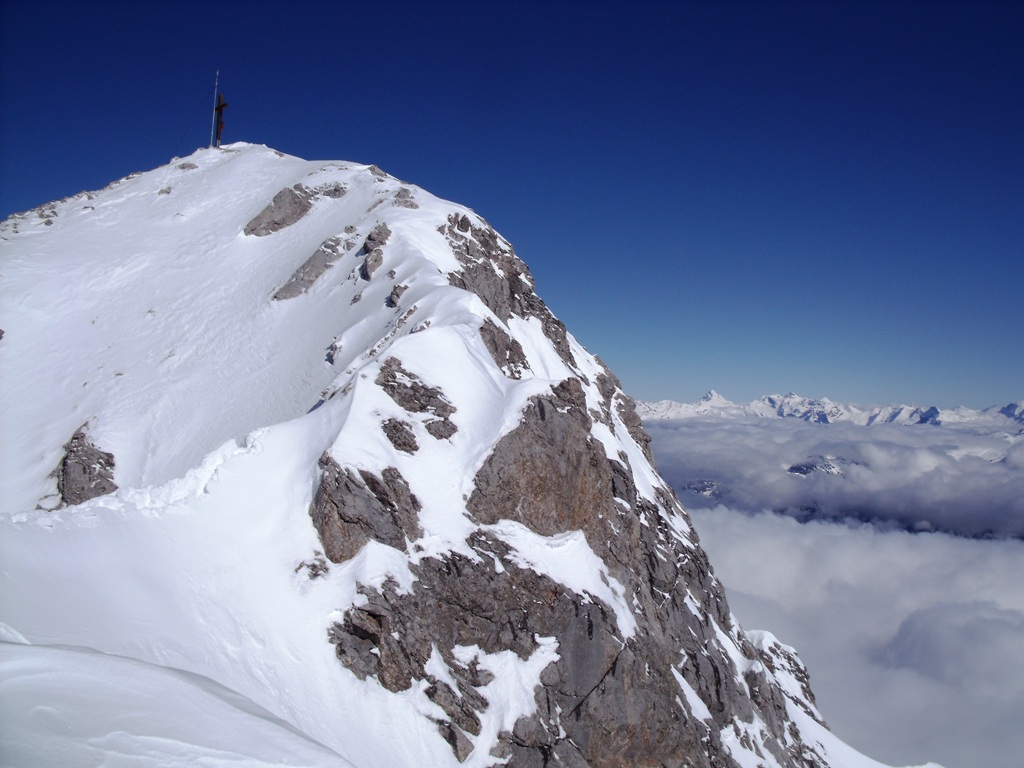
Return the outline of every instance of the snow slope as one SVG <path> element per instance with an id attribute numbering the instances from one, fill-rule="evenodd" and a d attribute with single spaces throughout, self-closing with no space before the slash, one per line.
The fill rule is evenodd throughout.
<path id="1" fill-rule="evenodd" d="M 4 761 L 71 765 L 86 759 L 105 765 L 272 763 L 378 767 L 461 764 L 439 727 L 446 717 L 422 679 L 397 692 L 342 666 L 327 633 L 374 590 L 411 593 L 418 564 L 455 555 L 480 561 L 468 537 L 485 533 L 509 550 L 493 567 L 532 570 L 608 611 L 623 643 L 637 631 L 636 604 L 579 531 L 544 537 L 509 519 L 483 527 L 465 511 L 475 476 L 501 439 L 517 427 L 530 401 L 570 377 L 583 383 L 580 395 L 592 414 L 596 449 L 631 468 L 637 497 L 659 505 L 667 491 L 626 422 L 600 363 L 540 315 L 499 316 L 476 294 L 452 284 L 458 234 L 487 226 L 475 214 L 366 166 L 305 161 L 258 146 L 237 144 L 193 156 L 8 220 L 0 226 L 0 366 L 3 376 L 0 470 L 3 643 Z M 325 460 L 378 477 L 396 468 L 418 502 L 415 538 L 403 550 L 371 539 L 352 556 L 328 563 L 310 513 Z M 503 761 L 490 751 L 533 710 L 543 671 L 567 651 L 553 638 L 535 637 L 533 654 L 489 653 L 471 645 L 437 650 L 428 665 L 435 680 L 453 679 L 449 662 L 483 670 L 493 679 L 474 688 L 485 704 L 460 762 L 478 767 Z M 105 470 L 116 489 L 69 506 L 66 501 L 71 438 L 78 433 L 98 452 L 81 471 L 93 485 Z M 815 725 L 804 741 L 837 768 L 876 766 Z M 724 748 L 738 765 L 777 764 L 752 743 L 755 723 L 722 732 Z M 715 642 L 747 669 L 740 630 L 731 621 Z M 697 546 L 684 516 L 674 513 L 667 536 L 691 550 Z M 382 382 L 390 372 L 393 388 L 434 399 L 410 412 Z M 490 321 L 507 340 L 503 360 L 480 331 Z M 224 720 L 224 730 L 209 732 L 206 717 L 191 710 Z"/>

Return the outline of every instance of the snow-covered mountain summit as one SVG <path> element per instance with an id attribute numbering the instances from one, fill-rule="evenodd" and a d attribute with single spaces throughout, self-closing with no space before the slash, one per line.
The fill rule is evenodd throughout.
<path id="1" fill-rule="evenodd" d="M 3 683 L 5 756 L 29 764 L 101 762 L 108 755 L 131 755 L 140 764 L 187 764 L 205 760 L 392 768 L 396 766 L 639 766 L 876 766 L 826 730 L 795 652 L 766 633 L 745 634 L 735 621 L 683 509 L 654 469 L 640 418 L 613 375 L 572 337 L 536 295 L 530 273 L 508 243 L 472 212 L 368 166 L 303 161 L 259 146 L 237 144 L 193 156 L 9 219 L 0 226 L 0 367 L 4 378 L 1 496 Z M 226 725 L 212 734 L 202 713 L 169 735 L 166 718 L 137 711 L 153 692 L 174 689 L 174 716 L 195 708 Z"/>
<path id="2" fill-rule="evenodd" d="M 993 426 L 1007 428 L 1011 423 L 1024 424 L 1024 405 L 1014 402 L 1002 407 L 995 406 L 981 410 L 962 407 L 951 409 L 932 407 L 924 408 L 912 405 L 860 406 L 836 403 L 827 398 L 806 398 L 795 393 L 766 395 L 745 404 L 736 404 L 712 390 L 695 403 L 680 403 L 669 400 L 636 403 L 638 414 L 644 419 L 683 419 L 697 417 L 745 418 L 750 417 L 775 418 L 796 418 L 813 423 L 833 423 L 842 422 L 862 425 L 885 424 L 928 424 Z"/>

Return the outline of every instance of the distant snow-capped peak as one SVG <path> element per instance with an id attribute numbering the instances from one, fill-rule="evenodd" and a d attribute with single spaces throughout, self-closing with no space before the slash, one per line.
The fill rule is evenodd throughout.
<path id="1" fill-rule="evenodd" d="M 727 399 L 714 390 L 710 390 L 695 403 L 681 403 L 670 400 L 654 402 L 637 401 L 637 410 L 642 419 L 682 419 L 700 417 L 742 418 L 747 417 L 772 418 L 795 418 L 812 423 L 837 423 L 842 422 L 867 426 L 878 424 L 919 425 L 983 424 L 995 427 L 1008 426 L 1007 420 L 1024 425 L 1024 403 L 1012 402 L 1002 407 L 995 406 L 981 410 L 964 407 L 948 409 L 901 404 L 881 406 L 860 406 L 838 403 L 826 398 L 807 398 L 792 392 L 784 395 L 775 394 L 765 395 L 745 404 L 737 404 Z"/>

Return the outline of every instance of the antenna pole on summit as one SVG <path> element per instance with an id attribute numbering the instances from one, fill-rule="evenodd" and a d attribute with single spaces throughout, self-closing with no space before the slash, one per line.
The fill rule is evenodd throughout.
<path id="1" fill-rule="evenodd" d="M 223 110 L 230 106 L 224 100 L 223 94 L 218 94 L 218 101 L 215 109 L 216 119 L 216 139 L 215 144 L 219 149 L 221 142 L 221 137 L 224 125 L 223 118 Z"/>
<path id="2" fill-rule="evenodd" d="M 209 147 L 213 147 L 214 141 L 214 136 L 217 120 L 217 108 L 219 84 L 219 70 L 217 70 L 215 77 L 214 102 L 214 107 L 212 119 Z"/>

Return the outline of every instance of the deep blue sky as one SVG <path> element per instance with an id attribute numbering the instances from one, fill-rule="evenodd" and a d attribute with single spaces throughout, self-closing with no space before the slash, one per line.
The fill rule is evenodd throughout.
<path id="1" fill-rule="evenodd" d="M 536 276 L 540 294 L 585 346 L 602 357 L 637 398 L 694 400 L 710 387 L 739 402 L 770 392 L 790 392 L 854 402 L 989 406 L 1024 396 L 1024 3 L 680 2 L 246 2 L 4 2 L 0 6 L 0 217 L 154 167 L 208 144 L 214 70 L 228 101 L 225 140 L 259 142 L 306 159 L 373 161 L 392 174 L 475 209 L 512 242 Z"/>

